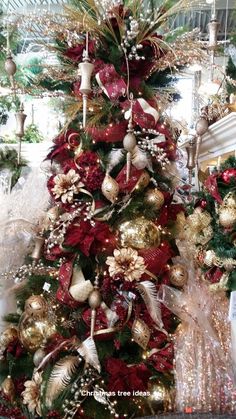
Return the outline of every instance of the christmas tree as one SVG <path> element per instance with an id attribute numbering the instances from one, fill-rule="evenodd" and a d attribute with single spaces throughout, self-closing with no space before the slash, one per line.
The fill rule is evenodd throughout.
<path id="1" fill-rule="evenodd" d="M 189 224 L 187 231 L 192 237 L 192 241 L 196 247 L 196 262 L 201 266 L 203 278 L 209 282 L 212 289 L 223 289 L 229 291 L 235 290 L 236 284 L 235 259 L 236 253 L 235 249 L 236 205 L 235 196 L 236 174 L 236 159 L 232 155 L 205 180 L 203 190 L 197 194 L 195 208 L 189 219 Z"/>
<path id="2" fill-rule="evenodd" d="M 174 228 L 177 215 L 183 210 L 182 206 L 173 202 L 174 187 L 170 184 L 173 170 L 171 163 L 175 160 L 177 131 L 163 110 L 171 96 L 161 93 L 157 88 L 159 79 L 162 84 L 167 68 L 185 64 L 201 56 L 200 49 L 194 42 L 194 33 L 183 35 L 170 42 L 161 34 L 169 16 L 181 9 L 182 1 L 172 9 L 162 6 L 154 12 L 138 1 L 128 2 L 104 2 L 80 1 L 75 8 L 66 8 L 66 15 L 61 25 L 54 23 L 47 31 L 56 32 L 58 47 L 67 71 L 60 69 L 55 76 L 68 92 L 72 89 L 73 102 L 68 110 L 69 120 L 61 132 L 54 140 L 54 145 L 48 156 L 53 170 L 47 184 L 51 199 L 50 209 L 39 223 L 35 246 L 28 262 L 15 273 L 8 273 L 16 283 L 18 311 L 5 318 L 10 324 L 1 336 L 1 366 L 2 386 L 0 408 L 1 416 L 15 418 L 81 418 L 132 417 L 172 408 L 170 388 L 173 383 L 173 347 L 171 335 L 177 324 L 176 316 L 158 302 L 157 293 L 161 284 L 171 284 L 177 288 L 183 286 L 187 279 L 186 269 L 181 264 L 173 265 L 172 259 L 177 253 L 174 237 Z"/>
<path id="3" fill-rule="evenodd" d="M 236 159 L 232 155 L 217 169 L 207 176 L 202 186 L 202 191 L 198 192 L 192 201 L 187 218 L 182 214 L 178 215 L 179 228 L 180 232 L 178 246 L 182 258 L 180 262 L 188 264 L 189 282 L 182 292 L 174 290 L 164 286 L 164 302 L 182 321 L 175 339 L 176 369 L 176 383 L 177 389 L 176 402 L 178 410 L 186 410 L 194 412 L 235 413 L 236 407 L 235 380 L 235 332 L 234 295 L 236 283 L 235 237 L 236 219 L 236 197 L 235 193 L 236 179 Z M 190 260 L 194 261 L 191 266 Z"/>

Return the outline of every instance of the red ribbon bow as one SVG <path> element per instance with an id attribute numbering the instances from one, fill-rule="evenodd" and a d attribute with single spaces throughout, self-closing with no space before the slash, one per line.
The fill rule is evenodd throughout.
<path id="1" fill-rule="evenodd" d="M 116 100 L 121 96 L 125 95 L 126 91 L 126 84 L 125 82 L 116 71 L 114 67 L 114 65 L 110 64 L 106 64 L 103 69 L 98 72 L 95 77 L 99 85 L 107 96 L 108 96 L 110 100 L 114 101 Z"/>
<path id="2" fill-rule="evenodd" d="M 113 358 L 109 358 L 106 363 L 106 369 L 110 376 L 108 386 L 108 390 L 116 392 L 121 391 L 143 391 L 147 390 L 148 383 L 151 373 L 148 369 L 144 364 L 129 366 L 122 360 Z"/>

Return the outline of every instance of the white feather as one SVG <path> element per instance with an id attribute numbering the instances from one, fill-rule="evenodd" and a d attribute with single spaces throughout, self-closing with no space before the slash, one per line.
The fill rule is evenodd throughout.
<path id="1" fill-rule="evenodd" d="M 100 372 L 101 370 L 100 362 L 99 361 L 97 351 L 94 340 L 90 337 L 83 342 L 82 343 L 77 350 L 80 355 L 84 358 L 86 363 L 90 364 L 92 366 Z"/>
<path id="2" fill-rule="evenodd" d="M 102 301 L 101 307 L 104 311 L 107 319 L 108 321 L 108 327 L 113 327 L 117 321 L 118 321 L 119 317 L 116 313 L 116 312 L 112 310 L 103 302 Z"/>
<path id="3" fill-rule="evenodd" d="M 124 149 L 112 149 L 108 157 L 108 159 L 107 172 L 110 173 L 113 168 L 120 163 L 124 155 Z"/>
<path id="4" fill-rule="evenodd" d="M 160 304 L 157 297 L 157 293 L 155 285 L 150 281 L 143 281 L 137 285 L 137 287 L 146 305 L 150 315 L 154 321 L 158 326 L 162 328 L 163 327 L 163 323 L 161 317 L 161 311 Z"/>
<path id="5" fill-rule="evenodd" d="M 136 146 L 133 152 L 132 153 L 132 163 L 136 168 L 140 170 L 145 168 L 145 167 L 149 169 L 151 172 L 152 170 L 153 172 L 151 159 L 145 151 Z"/>

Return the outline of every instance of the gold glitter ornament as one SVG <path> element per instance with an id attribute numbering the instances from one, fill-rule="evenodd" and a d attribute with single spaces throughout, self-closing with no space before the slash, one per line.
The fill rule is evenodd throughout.
<path id="1" fill-rule="evenodd" d="M 226 228 L 232 228 L 233 226 L 236 222 L 236 208 L 224 206 L 221 206 L 219 210 L 219 222 L 221 225 L 222 226 Z"/>
<path id="2" fill-rule="evenodd" d="M 148 388 L 148 390 L 150 394 L 148 397 L 148 402 L 151 408 L 153 413 L 161 413 L 169 411 L 174 407 L 173 404 L 174 399 L 173 396 L 167 387 L 166 387 L 157 379 L 155 379 L 150 381 Z"/>
<path id="3" fill-rule="evenodd" d="M 156 188 L 154 189 L 149 189 L 145 194 L 145 199 L 144 197 L 145 202 L 146 202 L 151 205 L 157 210 L 158 210 L 163 206 L 164 202 L 164 196 L 162 192 Z"/>
<path id="4" fill-rule="evenodd" d="M 56 332 L 56 328 L 52 321 L 46 317 L 39 318 L 35 319 L 26 315 L 23 315 L 20 321 L 19 330 L 19 338 L 23 346 L 30 352 L 35 352 L 50 336 Z"/>
<path id="5" fill-rule="evenodd" d="M 225 197 L 223 201 L 223 203 L 219 208 L 219 222 L 223 227 L 228 228 L 232 228 L 233 226 L 236 222 L 236 194 L 229 192 Z"/>
<path id="6" fill-rule="evenodd" d="M 175 264 L 177 265 L 173 265 L 170 269 L 170 280 L 171 284 L 175 286 L 180 288 L 184 286 L 187 282 L 188 278 L 188 273 L 186 269 L 183 265 L 179 264 Z"/>
<path id="7" fill-rule="evenodd" d="M 1 389 L 6 396 L 8 397 L 11 402 L 12 404 L 15 398 L 15 388 L 14 383 L 11 377 L 12 376 L 7 376 L 4 381 L 3 381 L 1 385 Z"/>
<path id="8" fill-rule="evenodd" d="M 157 226 L 151 221 L 142 216 L 124 222 L 119 226 L 118 230 L 120 234 L 120 242 L 123 247 L 130 247 L 138 249 L 141 249 L 153 247 L 158 247 L 161 242 L 161 235 L 159 230 Z"/>
<path id="9" fill-rule="evenodd" d="M 148 172 L 147 171 L 143 171 L 143 172 L 139 178 L 135 186 L 132 190 L 131 192 L 136 192 L 146 188 L 148 185 L 150 181 L 150 176 Z"/>
<path id="10" fill-rule="evenodd" d="M 8 326 L 2 333 L 0 337 L 0 346 L 4 349 L 6 348 L 8 344 L 16 338 L 17 338 L 18 334 L 18 329 L 14 326 L 10 325 L 12 326 Z"/>
<path id="11" fill-rule="evenodd" d="M 114 204 L 116 200 L 119 193 L 119 186 L 115 179 L 114 179 L 107 173 L 102 183 L 101 189 L 103 194 L 106 198 L 108 200 L 113 204 Z"/>
<path id="12" fill-rule="evenodd" d="M 55 333 L 56 329 L 55 323 L 50 314 L 48 306 L 46 301 L 43 296 L 35 295 L 37 296 L 32 296 L 26 300 L 25 306 L 25 310 L 20 319 L 18 336 L 23 346 L 30 352 L 34 352 L 42 346 L 53 333 Z"/>
<path id="13" fill-rule="evenodd" d="M 145 322 L 140 319 L 135 319 L 132 326 L 132 338 L 134 341 L 135 342 L 145 350 L 146 350 L 148 344 L 150 339 L 150 331 L 148 327 Z"/>
<path id="14" fill-rule="evenodd" d="M 24 309 L 27 314 L 29 315 L 36 316 L 34 315 L 40 316 L 44 316 L 46 313 L 48 309 L 48 306 L 46 301 L 44 297 L 40 295 L 33 295 L 26 300 Z"/>
<path id="15" fill-rule="evenodd" d="M 226 207 L 235 208 L 236 210 L 236 194 L 232 192 L 229 192 L 225 197 L 223 200 L 223 205 L 228 206 Z"/>

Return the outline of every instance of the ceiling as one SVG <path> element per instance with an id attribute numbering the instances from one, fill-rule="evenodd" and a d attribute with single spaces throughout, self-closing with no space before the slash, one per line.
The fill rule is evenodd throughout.
<path id="1" fill-rule="evenodd" d="M 40 6 L 47 9 L 56 8 L 54 7 L 60 5 L 64 2 L 66 1 L 62 0 L 2 0 L 1 4 L 2 10 L 3 8 L 4 13 L 8 13 L 17 12 L 23 13 L 27 10 L 31 10 L 29 9 L 34 8 L 37 9 L 39 5 Z"/>

